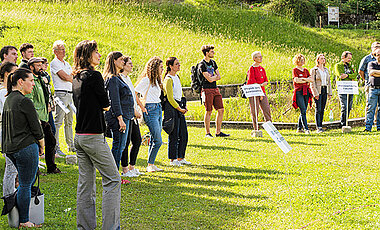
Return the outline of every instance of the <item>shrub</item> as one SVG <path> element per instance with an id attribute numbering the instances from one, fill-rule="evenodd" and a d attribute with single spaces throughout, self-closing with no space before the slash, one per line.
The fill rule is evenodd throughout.
<path id="1" fill-rule="evenodd" d="M 307 25 L 311 26 L 315 26 L 316 12 L 315 6 L 308 0 L 272 0 L 267 6 L 268 9 L 274 12 L 276 12 L 284 15 L 290 18 L 294 21 Z"/>

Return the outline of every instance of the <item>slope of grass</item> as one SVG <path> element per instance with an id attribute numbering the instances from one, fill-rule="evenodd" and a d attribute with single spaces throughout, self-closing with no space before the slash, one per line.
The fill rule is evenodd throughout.
<path id="1" fill-rule="evenodd" d="M 6 31 L 0 41 L 1 46 L 11 44 L 17 46 L 24 42 L 29 42 L 35 45 L 36 55 L 52 58 L 51 45 L 56 40 L 61 39 L 66 40 L 68 59 L 72 63 L 72 53 L 75 46 L 79 41 L 86 39 L 94 39 L 98 41 L 102 58 L 102 66 L 108 53 L 115 50 L 119 50 L 128 55 L 132 56 L 135 66 L 135 70 L 132 75 L 137 77 L 149 58 L 156 55 L 165 59 L 170 56 L 176 56 L 180 59 L 182 66 L 181 76 L 184 85 L 190 86 L 190 67 L 203 58 L 200 48 L 202 44 L 214 44 L 216 48 L 216 54 L 215 58 L 219 65 L 222 78 L 219 84 L 239 83 L 243 81 L 247 70 L 252 61 L 250 55 L 254 50 L 261 50 L 264 56 L 264 61 L 263 65 L 266 69 L 270 80 L 290 79 L 292 65 L 291 60 L 293 55 L 299 52 L 304 53 L 308 60 L 306 67 L 311 68 L 314 64 L 314 58 L 316 54 L 321 52 L 325 53 L 329 62 L 329 66 L 337 61 L 342 51 L 349 50 L 353 52 L 355 66 L 357 66 L 361 58 L 368 53 L 370 43 L 376 39 L 380 40 L 380 31 L 345 30 L 341 31 L 328 29 L 320 31 L 316 29 L 303 27 L 291 21 L 257 10 L 241 10 L 219 7 L 208 7 L 196 6 L 186 3 L 164 3 L 160 4 L 140 3 L 127 3 L 117 4 L 86 1 L 69 1 L 62 3 L 23 1 L 1 1 L 0 6 L 0 17 L 9 25 L 19 26 L 19 29 L 11 29 Z"/>
<path id="2" fill-rule="evenodd" d="M 292 131 L 282 130 L 281 133 L 294 149 L 285 156 L 264 131 L 264 138 L 250 138 L 250 130 L 225 130 L 232 135 L 228 138 L 203 139 L 204 129 L 189 128 L 189 142 L 186 158 L 193 162 L 193 166 L 177 168 L 170 167 L 167 158 L 167 145 L 163 145 L 158 155 L 156 163 L 166 171 L 159 173 L 153 173 L 131 179 L 132 184 L 122 186 L 121 216 L 121 229 L 296 229 L 313 222 L 307 229 L 380 229 L 378 218 L 380 214 L 379 206 L 362 206 L 380 203 L 380 183 L 378 179 L 380 158 L 378 154 L 380 137 L 378 132 L 364 133 L 354 129 L 353 133 L 343 134 L 339 131 L 331 131 L 318 135 L 297 135 Z M 66 174 L 45 176 L 41 178 L 41 187 L 45 195 L 45 223 L 43 229 L 76 229 L 76 184 L 78 175 L 77 166 L 64 165 L 63 159 L 58 159 L 58 165 Z M 98 225 L 101 225 L 101 178 L 98 174 L 97 183 L 97 201 Z M 143 145 L 138 156 L 137 166 L 141 171 L 146 167 L 147 147 Z M 0 221 L 1 229 L 7 229 L 6 216 L 1 216 Z M 0 157 L 0 176 L 3 172 L 4 159 Z M 333 214 L 348 209 L 344 214 Z M 147 127 L 142 127 L 144 133 Z M 62 134 L 61 139 L 63 144 L 64 139 Z M 165 134 L 164 141 L 168 141 Z"/>

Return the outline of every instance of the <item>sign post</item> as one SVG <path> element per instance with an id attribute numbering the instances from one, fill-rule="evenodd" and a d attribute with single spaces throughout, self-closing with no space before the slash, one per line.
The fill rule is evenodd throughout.
<path id="1" fill-rule="evenodd" d="M 261 84 L 251 84 L 247 85 L 241 86 L 247 98 L 253 97 L 254 103 L 254 111 L 256 124 L 256 128 L 255 126 L 254 129 L 251 134 L 254 137 L 262 137 L 263 135 L 261 130 L 259 130 L 258 123 L 258 116 L 257 105 L 256 101 L 258 96 L 263 96 L 265 95 L 260 85 Z"/>
<path id="2" fill-rule="evenodd" d="M 328 10 L 328 25 L 330 25 L 330 22 L 337 22 L 338 24 L 338 29 L 339 27 L 339 7 L 330 7 L 329 5 Z"/>
<path id="3" fill-rule="evenodd" d="M 358 94 L 359 93 L 358 88 L 358 82 L 356 81 L 338 81 L 336 82 L 337 84 L 338 94 L 346 94 L 347 98 L 346 117 L 346 124 L 342 127 L 342 131 L 343 133 L 347 133 L 351 132 L 352 129 L 351 128 L 348 124 L 349 112 L 350 111 L 349 106 L 349 101 L 350 95 Z"/>

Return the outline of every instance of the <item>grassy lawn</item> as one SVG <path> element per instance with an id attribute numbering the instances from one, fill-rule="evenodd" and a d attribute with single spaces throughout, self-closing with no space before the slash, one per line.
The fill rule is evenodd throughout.
<path id="1" fill-rule="evenodd" d="M 357 67 L 362 57 L 368 54 L 371 42 L 380 39 L 380 31 L 324 29 L 320 31 L 315 28 L 308 28 L 283 18 L 272 15 L 259 10 L 236 9 L 220 6 L 196 6 L 189 1 L 175 3 L 171 2 L 158 4 L 125 2 L 121 4 L 93 1 L 0 1 L 0 17 L 7 25 L 20 27 L 4 31 L 4 37 L 0 37 L 0 45 L 14 45 L 18 47 L 25 42 L 29 42 L 35 45 L 35 56 L 44 56 L 51 60 L 53 56 L 51 49 L 54 41 L 60 39 L 65 40 L 68 61 L 72 64 L 72 55 L 75 45 L 80 41 L 86 39 L 95 39 L 99 45 L 99 50 L 102 55 L 101 66 L 109 52 L 119 50 L 133 58 L 135 71 L 130 75 L 134 77 L 138 76 L 149 58 L 153 56 L 159 56 L 164 59 L 174 55 L 181 61 L 182 69 L 180 73 L 181 79 L 185 86 L 190 86 L 190 68 L 204 57 L 199 48 L 204 44 L 215 44 L 216 58 L 223 79 L 218 84 L 243 83 L 247 70 L 252 63 L 251 54 L 254 50 L 261 50 L 264 57 L 263 65 L 266 69 L 269 80 L 291 80 L 291 71 L 294 67 L 291 60 L 296 53 L 302 53 L 306 55 L 307 59 L 306 67 L 310 69 L 314 64 L 314 60 L 317 53 L 326 53 L 329 68 L 339 60 L 342 52 L 349 49 L 353 54 L 353 63 Z"/>
<path id="2" fill-rule="evenodd" d="M 166 170 L 161 173 L 153 173 L 131 179 L 132 184 L 122 186 L 121 216 L 121 225 L 123 229 L 290 229 L 299 228 L 313 221 L 306 229 L 379 229 L 380 206 L 373 206 L 350 210 L 340 215 L 329 215 L 342 210 L 380 203 L 379 182 L 379 167 L 380 161 L 379 152 L 380 132 L 364 133 L 357 127 L 351 134 L 342 134 L 338 129 L 318 135 L 297 135 L 292 131 L 280 131 L 294 149 L 285 156 L 265 132 L 263 138 L 250 138 L 250 130 L 225 130 L 233 136 L 227 138 L 203 139 L 204 129 L 189 128 L 190 138 L 186 158 L 194 164 L 188 167 L 174 168 L 169 166 L 167 156 L 167 145 L 163 145 L 157 157 L 157 165 Z M 77 167 L 64 164 L 63 159 L 58 159 L 58 166 L 67 174 L 42 176 L 42 190 L 45 194 L 45 223 L 43 229 L 75 229 Z M 97 202 L 98 224 L 101 225 L 101 178 L 98 174 L 97 187 Z M 143 146 L 140 152 L 137 164 L 138 169 L 145 170 L 147 155 L 147 147 Z M 0 226 L 6 230 L 6 216 L 0 217 Z M 0 161 L 2 177 L 4 160 L 1 156 Z M 147 127 L 142 127 L 144 133 Z"/>

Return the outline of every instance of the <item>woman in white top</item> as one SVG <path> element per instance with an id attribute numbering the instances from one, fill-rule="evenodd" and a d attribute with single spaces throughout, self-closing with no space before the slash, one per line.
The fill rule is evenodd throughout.
<path id="1" fill-rule="evenodd" d="M 185 164 L 192 164 L 185 160 L 185 153 L 187 145 L 188 139 L 188 134 L 186 122 L 184 114 L 188 111 L 186 107 L 186 100 L 183 95 L 180 79 L 176 72 L 180 71 L 180 65 L 179 60 L 175 57 L 169 57 L 166 62 L 167 69 L 165 75 L 163 86 L 164 95 L 168 96 L 167 97 L 167 101 L 164 106 L 165 107 L 164 112 L 165 117 L 168 116 L 173 119 L 174 123 L 174 129 L 169 133 L 168 144 L 168 156 L 170 160 L 170 165 L 175 166 L 181 166 Z"/>
<path id="2" fill-rule="evenodd" d="M 7 93 L 7 86 L 8 76 L 15 71 L 18 67 L 16 64 L 9 62 L 5 62 L 1 65 L 0 70 L 0 79 L 1 83 L 0 92 L 0 121 L 1 123 L 1 119 L 4 105 L 6 97 L 5 96 Z M 11 160 L 4 154 L 5 159 L 6 163 L 5 168 L 3 180 L 3 196 L 5 196 L 9 194 L 12 194 L 15 190 L 15 180 L 17 176 L 18 173 L 16 168 Z M 0 141 L 1 139 L 1 125 L 0 123 Z"/>
<path id="3" fill-rule="evenodd" d="M 134 101 L 134 117 L 130 122 L 129 131 L 126 146 L 122 154 L 121 161 L 122 168 L 123 172 L 121 176 L 130 177 L 134 177 L 138 176 L 142 174 L 135 166 L 137 157 L 140 147 L 142 139 L 141 136 L 138 120 L 142 116 L 137 109 L 137 101 L 135 101 L 140 99 L 135 95 L 135 90 L 132 82 L 128 74 L 132 72 L 133 66 L 132 59 L 128 56 L 123 56 L 123 60 L 125 64 L 122 71 L 120 75 L 125 83 L 128 85 L 132 93 Z M 132 143 L 132 146 L 130 150 L 129 159 L 129 166 L 128 163 L 128 147 L 129 143 Z"/>
<path id="4" fill-rule="evenodd" d="M 162 131 L 162 112 L 161 101 L 160 97 L 162 88 L 161 77 L 163 70 L 163 61 L 158 57 L 152 57 L 147 63 L 144 71 L 139 80 L 135 89 L 136 93 L 142 95 L 142 103 L 138 103 L 143 113 L 144 120 L 148 126 L 151 136 L 148 153 L 149 153 L 148 162 L 147 172 L 163 171 L 163 170 L 154 165 L 155 160 L 158 152 L 162 144 L 161 129 Z"/>
<path id="5" fill-rule="evenodd" d="M 326 106 L 327 98 L 330 99 L 332 95 L 332 90 L 330 76 L 328 69 L 325 67 L 326 61 L 324 54 L 318 54 L 316 58 L 316 66 L 311 69 L 311 76 L 313 80 L 310 85 L 313 95 L 316 106 L 315 113 L 315 117 L 317 128 L 317 133 L 323 132 L 322 125 L 325 107 Z"/>

